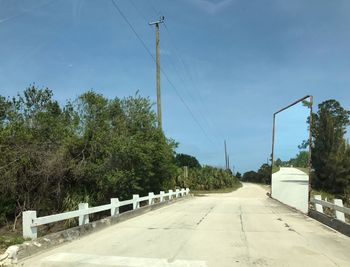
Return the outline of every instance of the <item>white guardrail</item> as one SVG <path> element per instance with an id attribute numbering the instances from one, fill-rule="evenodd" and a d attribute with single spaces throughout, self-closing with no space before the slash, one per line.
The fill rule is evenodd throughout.
<path id="1" fill-rule="evenodd" d="M 314 198 L 311 198 L 311 202 L 315 204 L 315 210 L 321 213 L 324 213 L 323 207 L 327 207 L 335 211 L 335 215 L 337 219 L 341 221 L 346 222 L 345 215 L 346 214 L 350 215 L 350 208 L 344 207 L 343 204 L 342 199 L 334 199 L 334 203 L 331 203 L 327 201 L 322 200 L 321 195 L 315 195 Z"/>
<path id="2" fill-rule="evenodd" d="M 26 238 L 37 239 L 37 230 L 38 226 L 60 221 L 69 219 L 79 217 L 79 225 L 83 225 L 89 223 L 89 214 L 91 214 L 103 211 L 110 210 L 111 212 L 111 216 L 119 216 L 119 207 L 132 204 L 134 210 L 140 207 L 140 202 L 147 201 L 148 205 L 152 205 L 155 199 L 159 199 L 159 202 L 163 202 L 167 199 L 170 200 L 176 198 L 182 197 L 188 195 L 190 191 L 189 188 L 183 189 L 176 189 L 176 191 L 170 190 L 166 194 L 164 191 L 160 191 L 160 194 L 156 195 L 152 192 L 149 193 L 148 196 L 140 197 L 136 194 L 134 194 L 132 199 L 128 200 L 121 201 L 117 198 L 111 198 L 110 204 L 99 206 L 89 208 L 88 203 L 80 203 L 78 209 L 79 210 L 72 211 L 46 216 L 41 217 L 37 217 L 37 212 L 33 210 L 25 211 L 23 213 L 23 237 Z"/>

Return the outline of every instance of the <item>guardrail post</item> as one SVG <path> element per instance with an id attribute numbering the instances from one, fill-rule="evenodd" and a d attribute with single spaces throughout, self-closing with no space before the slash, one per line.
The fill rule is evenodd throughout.
<path id="1" fill-rule="evenodd" d="M 89 223 L 89 214 L 84 214 L 79 216 L 79 226 Z M 89 207 L 88 203 L 79 203 L 79 210 L 84 210 L 89 208 Z"/>
<path id="2" fill-rule="evenodd" d="M 32 225 L 37 217 L 37 215 L 36 211 L 30 210 L 29 211 L 25 211 L 22 213 L 22 217 L 23 237 L 26 238 L 36 239 L 37 237 L 37 227 L 32 227 Z"/>
<path id="3" fill-rule="evenodd" d="M 133 194 L 133 208 L 134 210 L 138 208 L 139 208 L 139 195 L 137 194 Z"/>
<path id="4" fill-rule="evenodd" d="M 164 196 L 165 192 L 164 191 L 160 191 L 160 202 L 163 202 L 164 200 Z"/>
<path id="5" fill-rule="evenodd" d="M 335 210 L 336 216 L 337 219 L 341 221 L 345 222 L 345 217 L 344 213 L 339 211 Z M 343 203 L 342 199 L 334 199 L 334 203 L 336 206 L 343 207 Z"/>
<path id="6" fill-rule="evenodd" d="M 181 196 L 182 198 L 185 194 L 185 189 L 183 188 L 181 188 Z"/>
<path id="7" fill-rule="evenodd" d="M 323 213 L 323 206 L 319 204 L 315 203 L 315 207 L 317 212 Z M 317 200 L 322 200 L 321 195 L 316 195 L 313 197 Z"/>
<path id="8" fill-rule="evenodd" d="M 148 205 L 152 205 L 153 204 L 154 194 L 153 192 L 149 192 L 148 197 L 149 197 L 148 201 Z"/>
<path id="9" fill-rule="evenodd" d="M 188 195 L 190 191 L 190 189 L 188 188 L 186 188 L 186 195 Z"/>
<path id="10" fill-rule="evenodd" d="M 111 216 L 117 216 L 119 213 L 119 199 L 117 198 L 111 198 Z"/>
<path id="11" fill-rule="evenodd" d="M 176 189 L 176 195 L 175 195 L 177 199 L 179 196 L 179 194 L 180 190 L 178 189 Z"/>
<path id="12" fill-rule="evenodd" d="M 169 199 L 170 201 L 173 197 L 173 190 L 169 190 Z"/>

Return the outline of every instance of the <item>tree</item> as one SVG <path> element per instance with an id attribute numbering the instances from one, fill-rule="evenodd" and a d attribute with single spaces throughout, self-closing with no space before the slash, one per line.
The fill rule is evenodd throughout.
<path id="1" fill-rule="evenodd" d="M 237 171 L 236 176 L 240 181 L 242 178 L 242 174 L 239 172 L 238 173 Z"/>
<path id="2" fill-rule="evenodd" d="M 318 112 L 313 115 L 313 120 L 312 135 L 314 140 L 312 150 L 312 166 L 315 171 L 314 173 L 313 186 L 318 189 L 324 190 L 344 196 L 349 191 L 350 183 L 349 154 L 349 146 L 344 138 L 346 132 L 346 128 L 349 124 L 349 118 L 350 112 L 343 108 L 337 100 L 328 100 L 318 105 Z"/>
<path id="3" fill-rule="evenodd" d="M 243 178 L 242 181 L 247 182 L 259 182 L 259 176 L 257 172 L 253 171 L 248 171 L 243 174 Z"/>
<path id="4" fill-rule="evenodd" d="M 271 179 L 271 166 L 269 164 L 265 163 L 259 168 L 258 173 L 258 182 L 266 184 L 269 184 Z"/>
<path id="5" fill-rule="evenodd" d="M 187 166 L 190 168 L 200 168 L 201 166 L 198 161 L 194 156 L 189 155 L 180 153 L 181 154 L 176 154 L 175 161 L 176 161 L 176 165 L 180 167 Z"/>
<path id="6" fill-rule="evenodd" d="M 78 203 L 88 201 L 93 206 L 107 203 L 111 197 L 128 198 L 134 193 L 145 194 L 151 191 L 157 192 L 175 187 L 176 168 L 174 161 L 176 142 L 166 138 L 161 130 L 157 127 L 155 114 L 152 110 L 152 105 L 149 99 L 137 95 L 121 99 L 117 98 L 111 100 L 92 91 L 86 92 L 72 102 L 68 102 L 62 107 L 53 98 L 53 92 L 47 88 L 40 89 L 33 85 L 27 88 L 22 94 L 10 99 L 0 97 L 0 224 L 19 217 L 22 211 L 30 209 L 38 210 L 39 216 L 77 208 Z"/>
<path id="7" fill-rule="evenodd" d="M 307 151 L 300 151 L 296 156 L 296 157 L 289 160 L 289 165 L 291 165 L 295 167 L 307 168 L 309 165 L 309 152 Z"/>

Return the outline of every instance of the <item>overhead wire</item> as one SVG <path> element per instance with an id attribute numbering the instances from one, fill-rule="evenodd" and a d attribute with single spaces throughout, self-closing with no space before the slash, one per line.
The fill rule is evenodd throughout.
<path id="1" fill-rule="evenodd" d="M 200 93 L 198 92 L 197 97 L 196 99 L 191 92 L 187 83 L 183 77 L 178 70 L 174 61 L 173 60 L 169 60 L 175 72 L 178 77 L 182 82 L 184 86 L 184 88 L 187 94 L 192 100 L 195 103 L 199 102 L 204 110 L 206 110 L 203 99 L 201 97 Z M 182 57 L 180 57 L 178 48 L 175 45 L 171 34 L 164 20 L 163 24 L 171 41 L 170 45 L 173 49 L 175 57 L 181 62 L 185 70 L 189 71 L 187 66 L 183 60 Z M 209 123 L 206 117 L 200 109 L 197 110 L 197 111 L 199 115 L 202 119 L 207 128 L 210 129 L 214 128 L 216 130 L 211 131 L 216 133 L 214 134 L 216 135 L 212 134 L 213 140 L 216 140 L 219 144 L 218 137 L 214 136 L 217 135 L 216 129 L 217 128 L 213 127 L 213 123 Z M 144 19 L 145 23 L 148 23 L 147 19 L 137 6 L 133 0 L 129 0 L 131 4 L 134 8 L 140 15 Z M 159 15 L 161 13 L 159 12 L 158 12 L 150 0 L 151 7 L 155 14 Z M 192 76 L 189 75 L 191 81 L 194 86 L 195 84 L 192 77 Z M 198 91 L 197 88 L 194 89 Z"/>
<path id="2" fill-rule="evenodd" d="M 193 88 L 197 91 L 196 98 L 194 98 L 187 84 L 183 78 L 179 73 L 173 61 L 170 61 L 176 73 L 179 78 L 183 83 L 185 85 L 185 89 L 187 93 L 194 102 L 198 102 L 203 110 L 207 110 L 207 108 L 196 84 L 187 65 L 183 59 L 180 55 L 179 50 L 175 44 L 176 43 L 168 27 L 166 22 L 164 20 L 163 24 L 168 35 L 171 41 L 170 44 L 173 48 L 174 54 L 178 61 L 183 65 L 184 69 L 188 76 Z M 209 129 L 213 129 L 212 131 L 216 135 L 222 137 L 224 136 L 219 127 L 214 124 L 209 115 L 205 116 L 199 108 L 198 113 L 202 119 Z M 160 13 L 154 5 L 152 0 L 147 3 L 149 3 L 151 8 L 157 16 Z M 215 140 L 220 138 L 214 138 Z"/>
<path id="3" fill-rule="evenodd" d="M 204 101 L 195 83 L 188 67 L 180 55 L 179 50 L 175 44 L 175 43 L 169 30 L 166 23 L 164 21 L 164 25 L 167 32 L 172 42 L 171 43 L 174 49 L 174 55 L 183 66 L 185 70 L 188 75 L 189 79 L 192 84 L 192 87 L 197 91 L 196 98 L 193 97 L 192 94 L 187 85 L 186 86 L 187 91 L 188 93 L 194 101 L 198 102 L 203 109 L 203 110 L 207 110 L 207 108 L 204 103 Z M 208 128 L 212 128 L 217 129 L 214 124 L 211 120 L 209 116 L 204 116 L 202 112 L 198 111 L 201 116 L 203 120 L 208 127 Z M 184 83 L 185 85 L 184 79 L 179 74 L 177 70 L 175 70 L 180 78 Z M 218 134 L 219 133 L 215 131 L 217 136 L 218 135 L 222 135 L 222 133 Z"/>
<path id="4" fill-rule="evenodd" d="M 208 135 L 194 114 L 191 109 L 183 98 L 170 78 L 164 70 L 164 69 L 160 67 L 160 70 L 168 82 L 175 92 L 178 97 L 182 103 L 186 108 L 190 114 L 192 118 L 196 123 L 199 128 L 200 128 L 202 132 L 209 141 L 214 144 L 214 143 Z M 118 5 L 115 0 L 111 0 L 112 3 L 115 8 L 118 12 L 119 14 L 128 25 L 143 47 L 156 64 L 156 60 L 154 56 L 141 37 L 128 19 Z"/>

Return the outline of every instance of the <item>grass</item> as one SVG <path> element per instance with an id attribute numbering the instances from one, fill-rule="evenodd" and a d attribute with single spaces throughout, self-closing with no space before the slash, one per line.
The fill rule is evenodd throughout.
<path id="1" fill-rule="evenodd" d="M 22 237 L 22 233 L 17 231 L 13 232 L 14 231 L 9 231 L 4 234 L 2 232 L 0 235 L 0 254 L 1 254 L 10 246 L 14 245 L 21 244 L 26 241 L 29 241 L 30 239 Z"/>
<path id="2" fill-rule="evenodd" d="M 196 196 L 204 196 L 205 194 L 222 193 L 230 193 L 236 190 L 241 187 L 242 187 L 242 185 L 239 181 L 239 183 L 237 183 L 232 187 L 218 189 L 208 190 L 191 190 L 192 193 Z"/>

